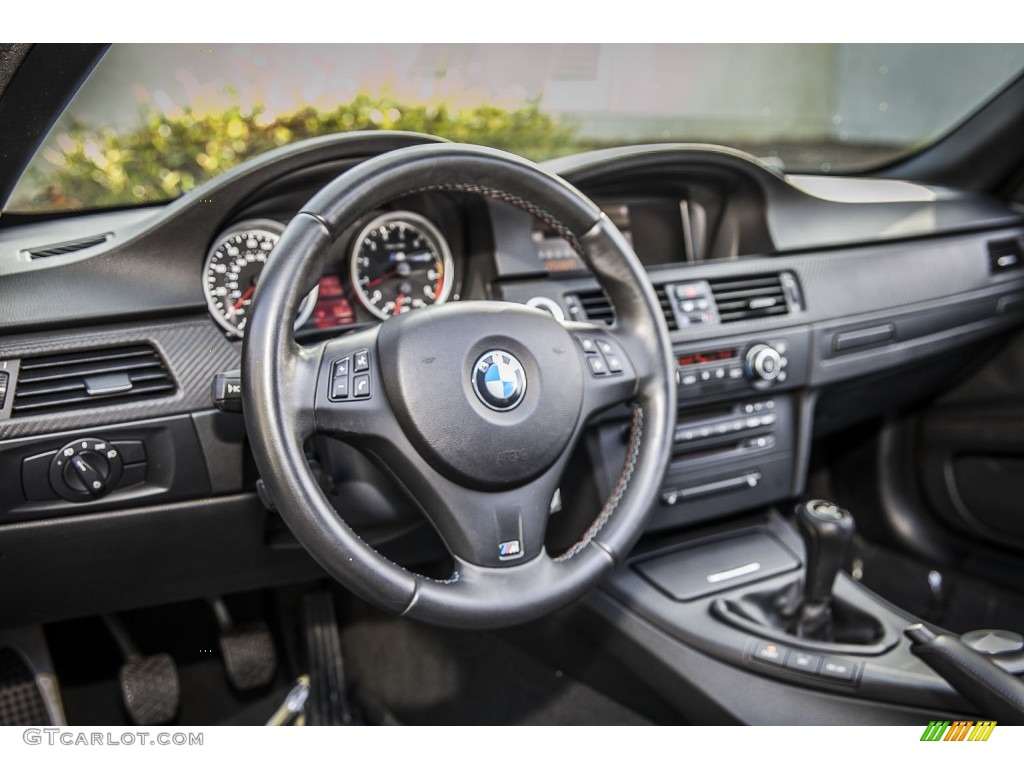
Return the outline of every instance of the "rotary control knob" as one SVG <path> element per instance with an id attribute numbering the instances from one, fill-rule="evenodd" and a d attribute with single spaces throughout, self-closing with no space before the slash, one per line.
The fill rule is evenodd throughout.
<path id="1" fill-rule="evenodd" d="M 767 344 L 755 344 L 747 353 L 745 363 L 747 376 L 755 381 L 772 382 L 778 379 L 784 365 L 784 359 L 777 349 Z"/>
<path id="2" fill-rule="evenodd" d="M 84 501 L 102 497 L 116 486 L 122 475 L 123 463 L 120 453 L 110 442 L 96 438 L 80 438 L 66 445 L 57 452 L 50 465 L 49 477 L 52 488 L 61 497 L 70 501 Z"/>

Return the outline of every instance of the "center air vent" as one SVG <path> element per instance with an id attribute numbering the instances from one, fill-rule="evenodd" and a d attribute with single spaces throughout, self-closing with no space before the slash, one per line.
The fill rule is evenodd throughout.
<path id="1" fill-rule="evenodd" d="M 598 324 L 611 325 L 615 317 L 614 309 L 604 291 L 600 289 L 593 289 L 568 296 L 567 301 L 570 311 L 571 320 L 584 320 Z M 672 309 L 666 286 L 659 285 L 654 287 L 664 317 L 670 331 L 677 329 L 677 321 Z"/>
<path id="2" fill-rule="evenodd" d="M 788 314 L 789 308 L 782 278 L 779 274 L 712 279 L 708 280 L 714 297 L 721 323 L 725 323 L 764 318 Z"/>
<path id="3" fill-rule="evenodd" d="M 567 296 L 567 302 L 570 312 L 570 318 L 574 320 L 583 320 L 598 324 L 611 325 L 615 319 L 614 310 L 608 297 L 601 288 L 596 288 Z"/>
<path id="4" fill-rule="evenodd" d="M 173 394 L 176 388 L 174 381 L 157 351 L 149 343 L 65 353 L 21 359 L 11 415 L 17 416 L 131 402 L 143 398 Z"/>

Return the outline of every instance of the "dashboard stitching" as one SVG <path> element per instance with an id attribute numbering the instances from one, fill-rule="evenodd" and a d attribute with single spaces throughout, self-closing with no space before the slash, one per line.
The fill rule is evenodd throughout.
<path id="1" fill-rule="evenodd" d="M 554 559 L 558 562 L 565 562 L 576 556 L 597 536 L 616 510 L 627 489 L 636 464 L 642 439 L 643 427 L 643 409 L 639 404 L 633 403 L 633 416 L 630 439 L 629 455 L 614 491 L 606 504 L 597 518 L 581 539 L 566 552 Z"/>

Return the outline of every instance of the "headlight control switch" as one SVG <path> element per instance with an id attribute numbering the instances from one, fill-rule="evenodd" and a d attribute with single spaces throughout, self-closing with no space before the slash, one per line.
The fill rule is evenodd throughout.
<path id="1" fill-rule="evenodd" d="M 124 466 L 121 453 L 112 443 L 96 438 L 78 438 L 58 450 L 50 463 L 49 476 L 51 487 L 61 497 L 70 501 L 85 501 L 101 497 L 117 486 L 121 478 Z"/>

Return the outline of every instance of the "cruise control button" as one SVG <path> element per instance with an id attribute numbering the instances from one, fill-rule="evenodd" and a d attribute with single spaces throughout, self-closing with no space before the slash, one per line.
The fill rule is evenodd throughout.
<path id="1" fill-rule="evenodd" d="M 791 650 L 788 655 L 785 662 L 785 667 L 809 673 L 817 673 L 821 663 L 822 658 L 818 655 L 795 650 Z"/>
<path id="2" fill-rule="evenodd" d="M 369 370 L 369 354 L 367 350 L 360 350 L 353 355 L 353 372 L 358 373 Z"/>
<path id="3" fill-rule="evenodd" d="M 759 643 L 755 648 L 753 655 L 756 659 L 778 666 L 783 666 L 785 655 L 785 650 L 774 643 L 766 642 L 764 643 Z"/>
<path id="4" fill-rule="evenodd" d="M 365 398 L 370 396 L 370 385 L 369 376 L 365 374 L 354 376 L 352 386 L 353 396 L 357 398 Z"/>
<path id="5" fill-rule="evenodd" d="M 604 360 L 599 355 L 586 358 L 592 374 L 596 376 L 606 375 L 609 371 L 608 368 Z"/>

